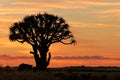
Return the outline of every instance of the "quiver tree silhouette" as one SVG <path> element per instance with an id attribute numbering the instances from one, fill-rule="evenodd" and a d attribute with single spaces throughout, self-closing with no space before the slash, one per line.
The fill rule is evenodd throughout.
<path id="1" fill-rule="evenodd" d="M 10 29 L 9 39 L 12 41 L 17 41 L 21 43 L 22 43 L 26 42 L 32 46 L 33 49 L 34 50 L 29 52 L 34 55 L 34 57 L 36 64 L 36 68 L 41 70 L 45 70 L 49 64 L 50 62 L 51 55 L 49 51 L 49 48 L 51 44 L 55 43 L 60 42 L 64 44 L 72 44 L 76 42 L 72 34 L 69 30 L 69 26 L 70 27 L 63 18 L 56 16 L 52 14 L 44 13 L 43 14 L 37 13 L 39 14 L 31 15 L 27 16 L 23 18 L 23 20 L 19 22 L 15 22 L 9 29 Z M 48 59 L 47 57 L 48 54 Z"/>

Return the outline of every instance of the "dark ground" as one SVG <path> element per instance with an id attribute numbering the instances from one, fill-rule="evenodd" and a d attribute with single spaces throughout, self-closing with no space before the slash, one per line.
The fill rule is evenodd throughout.
<path id="1" fill-rule="evenodd" d="M 17 67 L 12 67 L 6 66 L 8 67 L 0 67 L 0 80 L 120 80 L 120 67 L 83 67 L 85 66 L 72 67 L 56 68 L 50 68 L 46 71 L 41 71 L 33 72 L 33 70 L 17 71 Z"/>

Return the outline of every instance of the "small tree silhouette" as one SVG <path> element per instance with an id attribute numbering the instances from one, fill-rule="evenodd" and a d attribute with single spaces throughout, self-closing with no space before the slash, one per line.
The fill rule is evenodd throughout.
<path id="1" fill-rule="evenodd" d="M 34 56 L 36 64 L 37 69 L 41 69 L 42 70 L 46 69 L 49 64 L 51 56 L 50 52 L 47 59 L 47 55 L 49 50 L 50 45 L 54 43 L 60 42 L 64 44 L 72 44 L 76 42 L 74 39 L 74 38 L 72 34 L 69 30 L 69 26 L 63 18 L 50 14 L 46 13 L 41 14 L 39 13 L 35 15 L 32 15 L 24 17 L 22 21 L 14 23 L 10 28 L 9 40 L 10 39 L 12 41 L 17 41 L 21 43 L 22 43 L 26 42 L 32 46 L 33 50 L 34 51 L 30 51 Z"/>

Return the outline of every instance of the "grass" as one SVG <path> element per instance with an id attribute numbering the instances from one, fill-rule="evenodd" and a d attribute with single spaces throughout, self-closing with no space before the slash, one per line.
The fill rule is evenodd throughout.
<path id="1" fill-rule="evenodd" d="M 41 71 L 33 72 L 32 70 L 22 71 L 21 72 L 17 71 L 17 68 L 5 67 L 0 67 L 0 80 L 120 80 L 120 68 L 116 67 L 74 67 L 58 68 L 49 68 L 48 71 Z"/>

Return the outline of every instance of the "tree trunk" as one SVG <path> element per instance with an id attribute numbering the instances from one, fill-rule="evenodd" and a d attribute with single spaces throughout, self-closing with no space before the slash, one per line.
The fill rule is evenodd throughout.
<path id="1" fill-rule="evenodd" d="M 37 45 L 32 45 L 33 49 L 34 52 L 31 51 L 30 54 L 31 52 L 34 56 L 35 61 L 36 65 L 36 70 L 46 70 L 48 65 L 49 65 L 51 57 L 50 51 L 49 54 L 48 51 L 49 51 L 48 47 L 42 47 L 44 46 L 40 47 L 36 46 Z M 47 59 L 47 55 L 48 53 L 48 58 Z"/>
<path id="2" fill-rule="evenodd" d="M 32 44 L 33 50 L 34 52 L 31 51 L 30 54 L 31 52 L 34 56 L 35 61 L 37 69 L 39 66 L 40 68 L 39 63 L 39 57 L 37 49 L 37 46 L 33 45 Z"/>
<path id="3" fill-rule="evenodd" d="M 48 65 L 49 65 L 51 57 L 50 51 L 49 54 L 48 51 L 49 51 L 47 47 L 38 47 L 34 45 L 33 47 L 32 45 L 33 49 L 34 52 L 29 52 L 31 53 L 35 56 L 34 57 L 36 64 L 36 70 L 46 70 Z M 48 54 L 48 58 L 47 59 L 47 54 Z M 39 56 L 38 54 L 39 52 Z"/>
<path id="4" fill-rule="evenodd" d="M 40 56 L 40 63 L 39 63 L 41 71 L 42 70 L 46 70 L 48 65 L 50 65 L 47 63 L 51 60 L 48 60 L 51 56 L 49 55 L 48 59 L 47 58 L 48 48 L 46 47 L 41 47 L 39 48 Z"/>

